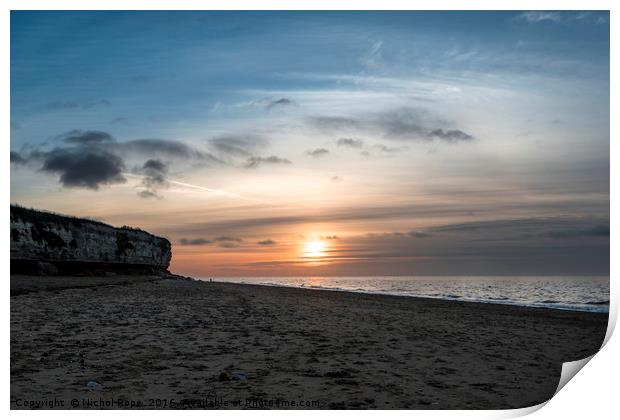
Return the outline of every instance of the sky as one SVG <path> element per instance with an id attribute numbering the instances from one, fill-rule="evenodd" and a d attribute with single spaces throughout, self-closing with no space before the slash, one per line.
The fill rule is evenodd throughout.
<path id="1" fill-rule="evenodd" d="M 11 203 L 96 219 L 118 226 L 131 225 L 168 238 L 173 244 L 172 272 L 196 276 L 553 275 L 609 275 L 609 14 L 605 12 L 269 12 L 120 12 L 12 11 L 11 16 Z"/>

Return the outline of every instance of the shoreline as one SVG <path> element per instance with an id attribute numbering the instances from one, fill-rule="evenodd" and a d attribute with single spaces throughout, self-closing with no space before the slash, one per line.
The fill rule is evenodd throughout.
<path id="1" fill-rule="evenodd" d="M 379 291 L 355 290 L 350 290 L 339 288 L 304 286 L 299 286 L 280 284 L 249 283 L 230 281 L 225 281 L 226 278 L 218 278 L 218 280 L 213 280 L 212 283 L 219 283 L 271 287 L 280 287 L 307 290 L 313 290 L 335 292 L 354 293 L 371 295 L 404 297 L 416 299 L 428 299 L 452 302 L 457 302 L 511 306 L 515 306 L 527 308 L 535 308 L 584 313 L 588 313 L 609 314 L 609 305 L 600 305 L 606 309 L 598 310 L 582 309 L 565 306 L 557 306 L 542 304 L 529 304 L 512 301 L 492 300 L 480 300 L 459 298 L 439 297 L 427 296 L 419 295 L 401 294 Z M 190 277 L 186 277 L 196 281 L 209 283 L 210 281 L 205 279 Z"/>
<path id="2" fill-rule="evenodd" d="M 41 289 L 12 294 L 20 279 L 12 276 L 11 315 L 11 408 L 19 408 L 17 400 L 40 400 L 50 396 L 66 401 L 76 398 L 123 399 L 146 402 L 150 399 L 174 400 L 182 408 L 256 408 L 260 407 L 203 407 L 192 403 L 212 395 L 224 400 L 316 401 L 318 405 L 304 408 L 343 408 L 494 409 L 527 407 L 550 399 L 558 384 L 562 362 L 584 358 L 598 351 L 607 329 L 607 314 L 409 297 L 311 289 L 205 281 L 171 275 L 160 277 L 67 278 L 63 289 L 58 278 L 50 290 L 49 278 L 28 278 Z M 90 281 L 88 287 L 75 287 L 75 282 Z"/>
<path id="3" fill-rule="evenodd" d="M 242 286 L 254 286 L 293 289 L 299 290 L 335 292 L 367 295 L 374 296 L 383 296 L 424 300 L 452 302 L 471 304 L 491 305 L 555 311 L 609 315 L 609 306 L 604 310 L 599 311 L 521 303 L 485 300 L 471 300 L 455 298 L 400 294 L 378 291 L 350 290 L 335 288 L 307 287 L 277 284 L 246 283 L 230 281 L 225 281 L 226 277 L 211 281 L 199 278 L 171 273 L 167 275 L 156 274 L 152 275 L 118 275 L 101 277 L 85 276 L 55 276 L 11 275 L 11 279 L 18 278 L 22 281 L 26 279 L 33 279 L 35 283 L 39 283 L 39 287 L 14 287 L 11 282 L 11 295 L 16 295 L 41 291 L 61 290 L 72 288 L 82 288 L 106 286 L 123 285 L 140 282 L 152 282 L 163 279 L 173 279 L 215 284 L 230 284 Z M 40 279 L 46 279 L 47 285 L 40 285 Z M 57 283 L 65 283 L 56 285 L 54 279 L 59 279 Z M 67 285 L 67 279 L 71 279 Z"/>

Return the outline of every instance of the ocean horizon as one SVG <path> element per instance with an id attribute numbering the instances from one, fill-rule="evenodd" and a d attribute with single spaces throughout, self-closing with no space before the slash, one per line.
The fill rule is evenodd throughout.
<path id="1" fill-rule="evenodd" d="M 213 280 L 223 282 L 299 288 L 414 297 L 448 300 L 548 308 L 575 311 L 609 313 L 609 276 L 378 276 L 324 277 L 282 277 L 270 276 L 268 277 L 197 277 L 203 281 Z"/>

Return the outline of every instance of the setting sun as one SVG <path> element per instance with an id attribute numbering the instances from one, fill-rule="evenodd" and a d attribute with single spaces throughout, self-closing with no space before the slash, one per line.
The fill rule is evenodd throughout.
<path id="1" fill-rule="evenodd" d="M 324 242 L 314 241 L 312 242 L 306 242 L 305 245 L 305 256 L 310 257 L 320 257 L 324 256 L 325 248 L 326 250 L 326 245 Z"/>

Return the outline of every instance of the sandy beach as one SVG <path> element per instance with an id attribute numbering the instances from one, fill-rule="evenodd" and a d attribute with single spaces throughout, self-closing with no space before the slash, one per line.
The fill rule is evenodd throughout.
<path id="1" fill-rule="evenodd" d="M 186 408 L 457 409 L 500 409 L 526 407 L 548 400 L 557 388 L 562 362 L 585 358 L 598 350 L 605 334 L 607 315 L 498 305 L 276 287 L 202 282 L 172 277 L 118 277 L 84 278 L 11 276 L 11 408 Z"/>

